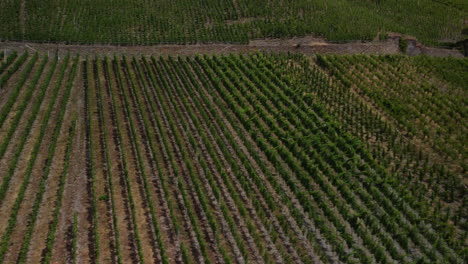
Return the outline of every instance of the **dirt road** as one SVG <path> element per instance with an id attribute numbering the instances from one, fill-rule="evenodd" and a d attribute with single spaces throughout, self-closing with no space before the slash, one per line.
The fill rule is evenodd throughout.
<path id="1" fill-rule="evenodd" d="M 69 53 L 73 54 L 92 55 L 98 54 L 103 55 L 120 55 L 124 54 L 129 55 L 179 55 L 183 56 L 187 55 L 204 54 L 212 55 L 217 54 L 244 53 L 249 53 L 261 51 L 266 52 L 284 52 L 301 53 L 306 55 L 321 54 L 396 54 L 400 53 L 398 42 L 398 35 L 383 41 L 338 43 L 331 43 L 319 38 L 309 37 L 286 39 L 272 39 L 254 40 L 247 44 L 207 44 L 185 45 L 169 45 L 135 46 L 99 45 L 72 45 L 62 44 L 15 42 L 0 42 L 0 50 L 11 51 L 34 51 L 64 54 Z M 458 57 L 463 57 L 462 53 L 456 50 L 426 47 L 416 42 L 412 46 L 410 55 L 426 54 L 432 56 L 445 57 L 449 56 Z"/>

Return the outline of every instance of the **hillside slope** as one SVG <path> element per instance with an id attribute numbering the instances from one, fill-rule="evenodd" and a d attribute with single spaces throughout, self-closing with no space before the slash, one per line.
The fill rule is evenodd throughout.
<path id="1" fill-rule="evenodd" d="M 396 32 L 414 36 L 426 45 L 438 45 L 442 42 L 458 41 L 463 39 L 462 31 L 466 24 L 468 12 L 466 5 L 454 0 L 387 0 L 383 1 L 369 0 L 299 0 L 292 1 L 280 0 L 179 0 L 175 1 L 163 0 L 154 1 L 138 0 L 115 0 L 110 3 L 106 0 L 85 0 L 75 1 L 53 0 L 2 0 L 0 4 L 0 40 L 86 44 L 98 43 L 103 44 L 143 45 L 172 43 L 181 44 L 206 43 L 212 42 L 223 43 L 246 43 L 250 40 L 260 38 L 302 36 L 306 35 L 321 36 L 331 41 L 372 40 L 381 32 L 380 38 L 384 38 L 386 32 Z"/>
<path id="2" fill-rule="evenodd" d="M 128 57 L 103 58 L 12 54 L 0 67 L 0 80 L 5 80 L 0 87 L 0 216 L 0 250 L 0 263 L 41 261 L 45 263 L 66 262 L 164 263 L 185 262 L 210 263 L 463 263 L 466 258 L 466 197 L 465 193 L 467 112 L 465 80 L 468 62 L 462 59 L 436 59 L 393 56 L 322 56 L 313 58 L 297 55 L 264 55 L 196 56 L 176 58 Z M 447 65 L 456 70 L 439 71 Z"/>

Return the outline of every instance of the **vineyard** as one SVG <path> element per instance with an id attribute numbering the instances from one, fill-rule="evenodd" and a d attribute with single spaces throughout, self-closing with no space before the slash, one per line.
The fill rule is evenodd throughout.
<path id="1" fill-rule="evenodd" d="M 220 56 L 158 57 L 49 56 L 41 54 L 0 54 L 5 58 L 0 64 L 0 252 L 0 263 L 404 263 L 464 263 L 467 257 L 467 216 L 465 180 L 467 159 L 467 97 L 466 90 L 468 62 L 464 59 L 392 56 L 363 56 L 261 54 Z"/>
<path id="2" fill-rule="evenodd" d="M 468 6 L 464 0 L 329 0 L 197 0 L 160 0 L 156 1 L 140 0 L 114 0 L 110 3 L 106 0 L 85 0 L 75 1 L 53 0 L 1 0 L 0 5 L 0 40 L 61 43 L 141 45 L 160 44 L 227 43 L 248 43 L 249 40 L 268 37 L 281 38 L 309 35 L 320 36 L 332 41 L 371 40 L 377 37 L 384 39 L 388 32 L 397 32 L 414 36 L 424 43 L 430 45 L 441 45 L 466 39 L 466 31 Z"/>

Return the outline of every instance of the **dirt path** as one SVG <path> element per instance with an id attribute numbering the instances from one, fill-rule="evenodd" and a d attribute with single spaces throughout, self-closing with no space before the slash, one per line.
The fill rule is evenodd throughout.
<path id="1" fill-rule="evenodd" d="M 399 36 L 397 35 L 383 41 L 338 43 L 331 43 L 319 38 L 315 38 L 310 36 L 301 38 L 281 39 L 269 39 L 253 40 L 248 44 L 207 44 L 185 45 L 169 45 L 135 46 L 97 45 L 76 45 L 18 42 L 0 42 L 0 49 L 21 51 L 36 51 L 54 54 L 64 54 L 68 53 L 86 55 L 92 55 L 96 54 L 105 55 L 123 54 L 130 55 L 185 55 L 206 54 L 211 55 L 220 54 L 243 53 L 249 53 L 261 51 L 270 52 L 286 52 L 299 53 L 307 55 L 322 54 L 399 54 Z M 409 55 L 425 54 L 430 56 L 443 57 L 451 56 L 461 58 L 463 57 L 462 53 L 456 50 L 426 47 L 416 42 Z"/>
<path id="2" fill-rule="evenodd" d="M 239 10 L 241 10 L 239 4 L 237 0 L 232 0 L 233 6 L 235 7 L 236 13 L 238 17 L 238 19 L 241 19 L 242 15 L 241 11 Z"/>
<path id="3" fill-rule="evenodd" d="M 23 35 L 23 37 L 25 33 L 26 15 L 26 0 L 21 0 L 20 13 L 19 12 L 20 26 L 21 32 Z"/>

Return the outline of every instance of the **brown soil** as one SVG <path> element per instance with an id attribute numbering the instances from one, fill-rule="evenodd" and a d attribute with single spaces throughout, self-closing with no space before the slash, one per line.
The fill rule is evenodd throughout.
<path id="1" fill-rule="evenodd" d="M 71 254 L 72 240 L 76 240 L 77 244 L 77 254 L 76 259 L 77 263 L 84 263 L 89 261 L 91 253 L 89 252 L 88 239 L 88 234 L 90 226 L 87 209 L 89 206 L 86 194 L 85 151 L 84 116 L 83 107 L 84 101 L 80 99 L 83 98 L 83 92 L 80 75 L 80 71 L 78 71 L 75 80 L 75 84 L 73 89 L 78 91 L 72 94 L 70 99 L 75 105 L 77 113 L 77 130 L 74 141 L 74 145 L 71 156 L 69 174 L 65 184 L 62 206 L 59 218 L 54 246 L 52 250 L 52 263 L 72 263 Z M 77 213 L 77 231 L 78 237 L 74 237 L 72 230 L 74 213 Z"/>
<path id="2" fill-rule="evenodd" d="M 227 25 L 247 24 L 246 23 L 254 22 L 252 21 L 264 20 L 264 18 L 258 17 L 243 17 L 236 20 L 227 20 L 223 22 Z M 240 16 L 239 13 L 238 15 Z"/>
<path id="3" fill-rule="evenodd" d="M 41 77 L 38 82 L 33 89 L 34 90 L 30 100 L 34 103 L 27 104 L 24 110 L 22 115 L 11 138 L 5 153 L 3 157 L 12 157 L 16 151 L 18 147 L 19 142 L 21 141 L 21 137 L 24 133 L 25 128 L 29 120 L 29 116 L 28 114 L 32 109 L 35 102 L 44 78 L 49 70 L 51 62 L 49 61 L 45 68 Z M 19 112 L 19 106 L 22 104 L 31 83 L 30 80 L 33 78 L 28 78 L 28 80 L 23 86 L 20 90 L 20 93 L 16 100 L 13 104 L 0 130 L 0 142 L 4 143 L 5 140 L 7 140 L 7 136 L 10 131 L 13 120 Z M 1 160 L 0 165 L 0 170 L 6 170 L 10 164 L 6 164 L 7 161 L 11 161 L 11 158 L 6 158 Z M 47 97 L 47 93 L 43 100 L 43 104 Z M 18 71 L 13 77 L 20 74 Z M 6 97 L 5 102 L 10 98 Z M 35 74 L 33 73 L 28 76 L 32 76 Z M 38 65 L 40 62 L 35 64 Z M 34 71 L 37 67 L 32 70 Z"/>
<path id="4" fill-rule="evenodd" d="M 107 182 L 105 167 L 105 160 L 102 154 L 103 152 L 104 145 L 100 142 L 102 134 L 100 130 L 100 124 L 101 120 L 99 120 L 98 115 L 100 109 L 98 106 L 97 88 L 94 80 L 99 77 L 92 75 L 88 77 L 89 92 L 90 100 L 89 111 L 93 114 L 91 118 L 92 128 L 91 138 L 94 146 L 93 158 L 95 171 L 95 177 L 96 181 L 94 182 L 95 190 L 96 204 L 98 212 L 103 212 L 99 215 L 98 222 L 99 242 L 101 254 L 100 254 L 98 262 L 105 263 L 110 263 L 113 258 L 114 260 L 114 251 L 112 250 L 113 232 L 111 223 L 112 223 L 111 215 L 109 213 L 109 196 L 106 190 Z M 93 72 L 91 68 L 89 72 Z M 103 197 L 107 197 L 107 200 Z"/>
<path id="5" fill-rule="evenodd" d="M 124 72 L 121 72 L 123 80 L 120 87 L 116 86 L 118 90 L 118 98 L 117 103 L 122 111 L 121 114 L 121 124 L 125 125 L 125 129 L 122 129 L 122 133 L 125 153 L 130 157 L 132 157 L 127 163 L 129 170 L 135 172 L 130 174 L 130 180 L 131 184 L 130 188 L 135 203 L 136 223 L 134 223 L 138 231 L 138 234 L 141 241 L 142 250 L 145 260 L 155 259 L 151 246 L 152 244 L 151 220 L 149 210 L 145 193 L 143 189 L 142 177 L 142 173 L 144 173 L 139 166 L 138 155 L 139 152 L 137 139 L 133 137 L 132 131 L 130 126 L 131 112 L 127 111 L 125 106 L 126 102 L 125 100 L 129 101 L 123 90 L 128 87 L 125 79 Z"/>
<path id="6" fill-rule="evenodd" d="M 0 218 L 0 225 L 2 228 L 0 231 L 0 235 L 3 235 L 3 228 L 6 228 L 6 224 L 9 218 L 9 212 L 13 206 L 18 195 L 18 192 L 23 181 L 30 155 L 26 155 L 28 156 L 23 157 L 18 160 L 17 167 L 18 168 L 11 179 L 7 193 L 5 196 L 5 198 L 0 205 L 0 215 L 5 216 Z M 21 137 L 16 136 L 10 142 L 4 157 L 2 159 L 0 165 L 0 169 L 3 171 L 7 171 L 10 166 L 14 155 L 21 141 Z M 35 131 L 33 128 L 25 145 L 23 149 L 23 153 L 27 153 L 29 154 L 35 144 L 39 128 L 39 125 Z M 15 135 L 18 135 L 21 127 L 16 130 Z M 1 178 L 2 184 L 5 176 L 3 175 Z M 38 154 L 38 161 L 40 157 L 40 153 Z M 39 115 L 37 120 L 41 120 Z M 43 99 L 47 101 L 47 97 Z"/>
<path id="7" fill-rule="evenodd" d="M 402 36 L 397 34 L 392 34 L 388 39 L 383 41 L 361 42 L 337 43 L 328 42 L 321 38 L 310 36 L 287 39 L 265 39 L 251 40 L 249 44 L 207 44 L 185 45 L 169 45 L 135 46 L 95 45 L 44 44 L 21 42 L 0 42 L 0 49 L 16 50 L 20 52 L 25 50 L 32 51 L 38 51 L 53 54 L 65 54 L 69 52 L 73 54 L 90 55 L 94 55 L 98 54 L 103 56 L 123 55 L 182 55 L 209 54 L 208 55 L 238 53 L 249 53 L 261 51 L 268 52 L 284 52 L 301 53 L 306 55 L 323 54 L 400 54 L 398 39 Z M 426 54 L 430 56 L 444 56 L 463 57 L 463 54 L 456 50 L 445 49 L 426 47 L 416 42 L 416 46 L 413 48 L 415 54 Z"/>
<path id="8" fill-rule="evenodd" d="M 8 100 L 9 99 L 9 95 L 13 92 L 13 89 L 6 89 L 6 87 L 13 86 L 20 80 L 21 74 L 18 73 L 22 73 L 28 64 L 28 63 L 32 58 L 32 56 L 28 56 L 28 57 L 22 64 L 18 69 L 9 79 L 4 85 L 4 88 L 0 89 L 0 105 L 1 105 L 5 104 Z M 19 59 L 19 55 L 5 70 L 0 76 L 5 75 L 9 68 L 12 68 L 13 64 Z"/>
<path id="9" fill-rule="evenodd" d="M 57 147 L 54 156 L 54 161 L 52 165 L 51 172 L 46 183 L 47 188 L 46 188 L 40 209 L 38 213 L 40 216 L 37 220 L 31 241 L 28 258 L 30 260 L 35 260 L 41 258 L 42 249 L 46 246 L 45 242 L 49 231 L 49 224 L 52 219 L 53 210 L 50 209 L 55 207 L 56 194 L 59 184 L 59 178 L 63 171 L 67 146 L 68 132 L 72 122 L 76 107 L 76 103 L 74 106 L 74 101 L 69 101 L 68 110 L 65 115 Z M 74 90 L 75 93 L 80 91 Z"/>
<path id="10" fill-rule="evenodd" d="M 26 33 L 25 32 L 26 20 L 26 0 L 21 0 L 20 13 L 20 26 L 22 34 Z"/>
<path id="11" fill-rule="evenodd" d="M 124 149 L 127 156 L 131 153 L 118 136 L 117 125 L 117 121 L 120 121 L 120 126 L 124 127 L 118 112 L 119 107 L 112 104 L 112 95 L 117 101 L 118 95 L 115 91 L 116 83 L 114 76 L 106 76 L 106 93 L 109 117 L 108 122 L 105 122 L 108 127 L 109 135 L 113 140 L 113 144 L 109 146 L 111 160 L 117 163 L 113 167 L 113 185 L 115 189 L 116 214 L 123 216 L 118 218 L 118 225 L 121 237 L 119 237 L 122 249 L 122 261 L 128 263 L 134 261 L 137 257 L 137 247 L 135 241 L 135 235 L 133 231 L 133 227 L 135 224 L 131 216 L 130 201 L 128 190 L 128 187 L 125 181 L 124 162 L 126 162 L 121 154 Z"/>
<path id="12" fill-rule="evenodd" d="M 28 227 L 26 223 L 28 220 L 32 211 L 32 206 L 37 196 L 40 182 L 44 172 L 44 167 L 47 161 L 48 147 L 52 139 L 51 137 L 54 125 L 58 116 L 58 110 L 54 114 L 53 112 L 49 122 L 48 129 L 43 139 L 38 157 L 33 168 L 31 177 L 28 186 L 26 190 L 25 197 L 21 205 L 15 230 L 12 235 L 10 242 L 12 245 L 9 249 L 9 255 L 5 256 L 8 263 L 15 262 L 24 239 L 24 235 Z M 11 180 L 9 191 L 15 191 L 17 194 L 21 184 L 24 184 L 23 181 L 26 170 L 30 157 L 28 156 L 23 156 L 21 160 L 22 161 L 18 166 L 12 181 Z M 48 177 L 55 178 L 61 171 L 57 168 L 62 165 L 57 165 L 56 162 L 61 163 L 62 159 L 58 158 L 52 162 L 50 172 Z M 63 144 L 63 137 L 59 136 L 57 147 L 55 155 L 63 156 L 61 146 L 66 146 Z M 37 130 L 32 132 L 31 141 L 35 143 L 39 127 L 38 125 Z M 41 205 L 49 208 L 52 202 L 43 199 Z M 23 153 L 30 153 L 33 145 L 26 144 L 27 149 L 23 150 Z M 6 195 L 10 199 L 6 202 L 16 199 L 16 195 Z M 50 189 L 49 191 L 56 190 L 53 185 Z M 47 213 L 41 217 L 48 218 Z"/>

